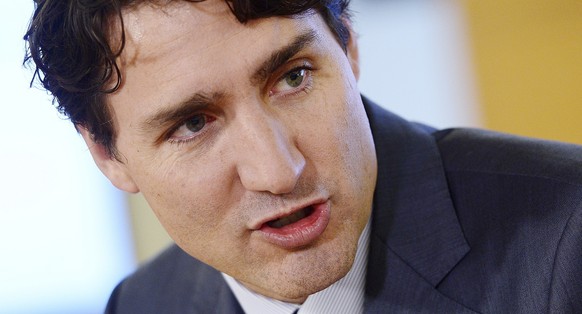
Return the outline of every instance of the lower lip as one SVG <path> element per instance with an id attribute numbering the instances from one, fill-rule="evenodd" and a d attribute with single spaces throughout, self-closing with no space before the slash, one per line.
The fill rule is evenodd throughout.
<path id="1" fill-rule="evenodd" d="M 273 228 L 265 224 L 258 230 L 267 241 L 275 245 L 288 249 L 293 249 L 308 245 L 317 239 L 325 230 L 329 222 L 331 210 L 329 201 L 324 203 L 313 205 L 313 212 L 308 216 L 298 221 L 281 228 Z"/>

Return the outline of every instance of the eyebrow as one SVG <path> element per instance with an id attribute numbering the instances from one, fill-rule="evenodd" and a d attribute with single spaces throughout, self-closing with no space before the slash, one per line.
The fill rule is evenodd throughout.
<path id="1" fill-rule="evenodd" d="M 224 96 L 220 93 L 216 93 L 209 96 L 202 93 L 197 93 L 186 100 L 179 103 L 178 105 L 165 108 L 163 108 L 157 112 L 140 124 L 140 130 L 146 132 L 153 128 L 154 129 L 167 124 L 186 119 L 191 116 L 194 112 L 198 112 L 204 110 L 220 101 Z"/>
<path id="2" fill-rule="evenodd" d="M 276 71 L 280 67 L 300 51 L 314 42 L 317 37 L 315 30 L 310 30 L 298 36 L 289 44 L 272 53 L 268 59 L 262 63 L 251 77 L 251 83 L 256 84 L 264 81 Z"/>
<path id="3" fill-rule="evenodd" d="M 226 96 L 222 93 L 216 93 L 209 95 L 202 93 L 197 93 L 186 100 L 179 103 L 174 106 L 169 106 L 160 110 L 139 124 L 139 129 L 143 132 L 147 132 L 165 125 L 186 119 L 191 116 L 193 112 L 202 111 L 219 102 Z M 251 82 L 256 84 L 264 81 L 291 58 L 307 46 L 313 43 L 317 37 L 313 29 L 299 35 L 289 44 L 273 52 L 257 69 L 251 77 Z"/>

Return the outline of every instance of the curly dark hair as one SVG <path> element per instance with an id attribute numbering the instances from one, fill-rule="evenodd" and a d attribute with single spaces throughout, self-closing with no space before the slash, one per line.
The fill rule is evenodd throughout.
<path id="1" fill-rule="evenodd" d="M 59 111 L 70 119 L 76 127 L 82 126 L 88 130 L 95 142 L 104 146 L 110 157 L 117 158 L 115 147 L 116 130 L 112 122 L 112 117 L 104 96 L 119 89 L 122 78 L 116 60 L 122 52 L 125 42 L 125 34 L 123 29 L 122 8 L 136 5 L 144 1 L 157 1 L 155 0 L 35 0 L 36 6 L 29 28 L 24 37 L 27 42 L 27 52 L 24 63 L 31 66 L 34 70 L 31 86 L 37 80 L 51 93 Z M 225 0 L 238 21 L 244 23 L 250 20 L 275 16 L 290 16 L 312 10 L 319 12 L 345 51 L 350 36 L 347 25 L 349 0 Z M 121 26 L 121 33 L 119 40 L 110 40 L 110 30 L 113 20 L 117 18 Z M 121 43 L 115 48 L 110 47 L 112 42 Z M 205 0 L 185 0 L 193 2 L 200 2 Z"/>

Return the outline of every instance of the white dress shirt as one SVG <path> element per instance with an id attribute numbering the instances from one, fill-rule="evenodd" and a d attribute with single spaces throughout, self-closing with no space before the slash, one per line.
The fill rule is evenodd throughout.
<path id="1" fill-rule="evenodd" d="M 261 295 L 250 290 L 233 278 L 223 273 L 223 276 L 246 314 L 290 314 L 299 308 L 299 314 L 344 313 L 354 314 L 363 313 L 363 309 L 369 238 L 370 234 L 370 222 L 368 222 L 363 231 L 359 239 L 355 260 L 349 272 L 344 277 L 325 289 L 309 296 L 303 304 L 296 304 L 284 302 Z"/>

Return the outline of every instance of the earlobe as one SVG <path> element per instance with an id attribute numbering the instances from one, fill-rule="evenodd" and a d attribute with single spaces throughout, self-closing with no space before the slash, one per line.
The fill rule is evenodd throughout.
<path id="1" fill-rule="evenodd" d="M 114 158 L 110 155 L 102 144 L 95 143 L 89 131 L 84 126 L 78 126 L 78 129 L 87 145 L 96 164 L 101 171 L 111 182 L 115 186 L 119 189 L 129 193 L 135 193 L 139 192 L 139 189 L 132 178 L 128 171 L 127 166 L 120 161 Z"/>

